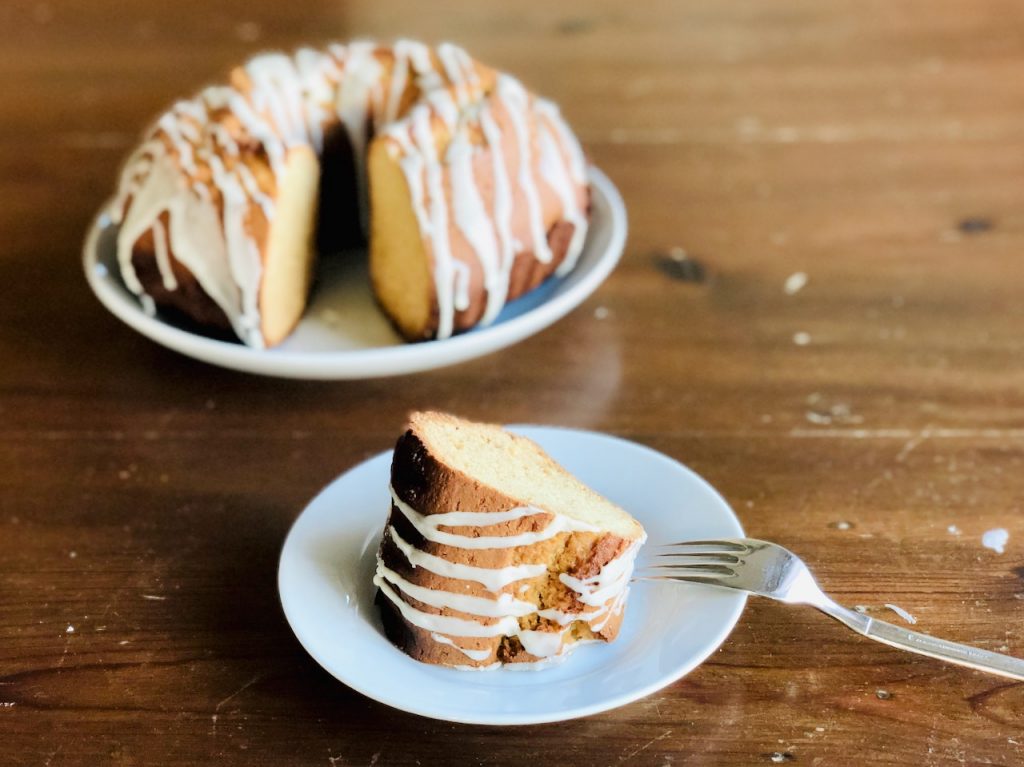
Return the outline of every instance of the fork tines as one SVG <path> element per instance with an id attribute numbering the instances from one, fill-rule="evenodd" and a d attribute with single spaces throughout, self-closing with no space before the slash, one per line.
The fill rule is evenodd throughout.
<path id="1" fill-rule="evenodd" d="M 734 566 L 742 564 L 741 556 L 750 552 L 749 546 L 733 541 L 688 541 L 686 542 L 662 544 L 655 548 L 662 549 L 652 554 L 656 558 L 638 569 L 636 579 L 649 580 L 663 580 L 694 581 L 706 583 L 713 583 L 736 577 L 737 573 Z"/>

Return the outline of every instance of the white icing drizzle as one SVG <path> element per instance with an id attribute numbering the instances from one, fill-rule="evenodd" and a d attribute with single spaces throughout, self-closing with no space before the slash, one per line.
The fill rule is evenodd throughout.
<path id="1" fill-rule="evenodd" d="M 163 214 L 167 213 L 169 241 L 174 243 L 174 255 L 196 278 L 210 297 L 224 312 L 242 338 L 253 345 L 260 345 L 261 335 L 249 333 L 242 316 L 243 290 L 240 286 L 252 282 L 233 272 L 240 264 L 230 262 L 226 223 L 234 214 L 234 209 L 225 202 L 224 221 L 218 216 L 216 208 L 197 195 L 180 193 L 180 168 L 159 136 L 144 144 L 126 166 L 119 196 L 110 207 L 111 220 L 120 225 L 117 238 L 117 252 L 121 275 L 127 287 L 139 296 L 145 310 L 151 312 L 155 307 L 139 281 L 132 262 L 133 247 L 138 240 Z M 145 174 L 135 176 L 136 157 L 145 157 Z"/>
<path id="2" fill-rule="evenodd" d="M 328 119 L 328 111 L 326 106 L 330 105 L 334 90 L 331 80 L 331 76 L 336 66 L 330 57 L 310 48 L 303 48 L 296 53 L 294 59 L 304 97 L 304 106 L 311 141 L 318 155 L 323 150 L 323 131 Z"/>
<path id="3" fill-rule="evenodd" d="M 437 55 L 443 66 L 448 80 L 455 87 L 456 101 L 461 107 L 465 105 L 468 95 L 465 91 L 465 84 L 460 65 L 455 56 L 455 46 L 449 43 L 443 43 L 437 47 Z"/>
<path id="4" fill-rule="evenodd" d="M 454 132 L 457 126 L 461 112 L 451 94 L 447 91 L 443 90 L 428 93 L 425 98 L 425 103 L 433 112 L 445 125 L 450 132 Z"/>
<path id="5" fill-rule="evenodd" d="M 537 610 L 535 605 L 515 598 L 510 594 L 502 593 L 493 598 L 475 596 L 422 587 L 410 582 L 388 567 L 378 558 L 376 574 L 401 591 L 420 602 L 439 609 L 447 608 L 468 614 L 488 618 L 520 617 L 532 614 Z"/>
<path id="6" fill-rule="evenodd" d="M 434 641 L 454 647 L 478 664 L 490 657 L 493 650 L 465 650 L 452 637 L 517 637 L 524 650 L 542 662 L 560 658 L 580 642 L 568 641 L 574 622 L 583 621 L 595 632 L 601 631 L 612 617 L 621 612 L 636 555 L 645 538 L 633 542 L 622 554 L 604 565 L 594 577 L 581 579 L 562 574 L 559 581 L 574 591 L 584 609 L 575 611 L 541 608 L 502 590 L 507 586 L 522 579 L 544 575 L 548 568 L 542 564 L 524 564 L 501 568 L 485 568 L 451 562 L 413 547 L 391 525 L 386 533 L 413 568 L 420 567 L 445 578 L 476 581 L 490 591 L 493 596 L 479 596 L 418 585 L 401 576 L 378 556 L 374 581 L 384 596 L 394 604 L 408 623 L 430 632 Z M 574 530 L 599 531 L 595 526 L 528 506 L 494 512 L 460 511 L 423 515 L 402 500 L 391 487 L 393 507 L 405 517 L 427 541 L 465 549 L 527 547 L 561 533 Z M 541 530 L 495 537 L 471 534 L 481 529 L 540 515 L 550 518 Z M 450 610 L 484 619 L 486 623 L 426 612 L 410 605 L 399 594 L 439 610 Z M 561 627 L 553 630 L 520 628 L 519 618 L 536 615 Z M 472 528 L 466 533 L 442 532 L 441 527 L 452 529 Z M 498 667 L 501 663 L 484 666 L 466 666 L 477 671 Z"/>
<path id="7" fill-rule="evenodd" d="M 531 516 L 548 515 L 548 512 L 530 507 L 517 507 L 506 511 L 494 512 L 480 512 L 458 511 L 434 514 L 424 517 L 433 528 L 441 527 L 477 527 L 497 525 Z"/>
<path id="8" fill-rule="evenodd" d="M 374 577 L 373 582 L 390 601 L 399 609 L 402 615 L 409 623 L 426 630 L 451 636 L 470 637 L 482 637 L 515 636 L 519 630 L 518 619 L 509 615 L 500 619 L 493 623 L 485 624 L 472 620 L 423 612 L 413 607 L 400 598 L 383 576 L 378 573 Z"/>
<path id="9" fill-rule="evenodd" d="M 452 302 L 454 311 L 465 311 L 470 307 L 471 301 L 470 290 L 471 272 L 469 267 L 465 263 L 453 259 L 452 265 L 453 271 L 453 297 Z"/>
<path id="10" fill-rule="evenodd" d="M 260 206 L 268 222 L 273 220 L 274 211 L 276 206 L 274 201 L 260 190 L 258 183 L 249 168 L 243 163 L 240 163 L 234 168 L 242 185 L 248 196 Z"/>
<path id="11" fill-rule="evenodd" d="M 439 526 L 448 526 L 452 523 L 446 521 L 448 514 L 422 515 L 397 496 L 392 487 L 391 494 L 394 506 L 403 514 L 424 538 L 435 543 L 466 549 L 499 549 L 533 545 L 562 533 L 578 531 L 599 532 L 599 528 L 561 514 L 551 515 L 552 519 L 542 530 L 504 536 L 470 536 L 440 531 Z M 517 518 L 521 518 L 548 513 L 539 509 L 528 507 L 519 507 L 500 514 L 510 515 L 489 524 L 495 524 Z M 491 516 L 488 512 L 484 516 Z"/>
<path id="12" fill-rule="evenodd" d="M 154 223 L 152 228 L 155 258 L 160 272 L 164 288 L 170 291 L 177 289 L 177 282 L 171 266 L 166 229 L 161 219 L 158 218 Z"/>
<path id="13" fill-rule="evenodd" d="M 231 157 L 238 157 L 239 153 L 239 148 L 236 142 L 225 127 L 221 124 L 217 122 L 210 123 L 211 134 L 222 149 Z"/>
<path id="14" fill-rule="evenodd" d="M 431 59 L 430 49 L 424 44 L 404 39 L 396 41 L 392 48 L 394 60 L 389 93 L 383 115 L 383 124 L 389 124 L 398 118 L 402 99 L 408 85 L 410 73 L 415 75 L 415 82 L 422 92 L 439 87 L 440 83 L 436 77 Z M 434 76 L 433 80 L 429 79 L 430 75 Z"/>
<path id="15" fill-rule="evenodd" d="M 473 60 L 465 50 L 460 47 L 452 46 L 454 50 L 453 54 L 456 61 L 462 71 L 462 77 L 466 83 L 475 88 L 479 88 L 480 82 Z"/>
<path id="16" fill-rule="evenodd" d="M 586 186 L 586 160 L 579 143 L 567 125 L 557 105 L 550 101 L 542 98 L 536 98 L 534 104 L 534 110 L 545 118 L 555 131 L 559 138 L 559 142 L 562 148 L 566 152 L 569 162 L 568 166 L 574 183 L 581 187 Z"/>
<path id="17" fill-rule="evenodd" d="M 570 629 L 552 632 L 524 629 L 520 629 L 518 619 L 512 616 L 504 616 L 489 624 L 455 617 L 429 613 L 416 609 L 401 599 L 385 576 L 378 571 L 373 580 L 383 595 L 391 601 L 409 623 L 434 634 L 472 638 L 491 638 L 503 636 L 517 637 L 527 652 L 541 659 L 559 655 L 562 651 L 566 634 Z"/>
<path id="18" fill-rule="evenodd" d="M 485 316 L 493 317 L 505 301 L 501 283 L 503 277 L 496 233 L 479 192 L 473 173 L 473 149 L 465 132 L 458 132 L 448 147 L 447 158 L 450 168 L 450 179 L 454 220 L 459 230 L 472 248 L 483 270 L 483 281 L 487 296 Z M 465 310 L 469 305 L 469 268 L 460 263 L 464 270 L 463 284 L 465 288 L 464 305 L 460 306 L 457 300 L 455 308 Z"/>
<path id="19" fill-rule="evenodd" d="M 427 46 L 416 43 L 410 43 L 407 52 L 416 75 L 417 85 L 423 93 L 435 90 L 444 86 L 444 81 L 434 67 L 430 50 Z"/>
<path id="20" fill-rule="evenodd" d="M 388 529 L 392 539 L 412 567 L 420 567 L 437 575 L 452 579 L 474 581 L 493 592 L 497 592 L 509 584 L 517 581 L 540 576 L 547 572 L 547 566 L 543 564 L 527 564 L 515 565 L 502 568 L 486 568 L 452 562 L 420 550 L 405 541 L 393 526 Z"/>
<path id="21" fill-rule="evenodd" d="M 178 117 L 182 110 L 182 102 L 178 102 L 173 108 L 158 119 L 157 125 L 178 152 L 179 161 L 182 167 L 187 173 L 194 174 L 196 170 L 192 148 L 186 137 L 184 128 L 187 123 Z"/>
<path id="22" fill-rule="evenodd" d="M 443 43 L 437 47 L 437 55 L 444 68 L 447 79 L 453 86 L 456 104 L 461 108 L 467 107 L 473 95 L 474 86 L 479 82 L 472 61 L 463 49 L 449 43 Z"/>
<path id="23" fill-rule="evenodd" d="M 442 170 L 437 155 L 431 121 L 433 111 L 430 107 L 435 106 L 433 101 L 429 104 L 419 104 L 410 113 L 411 136 L 414 147 L 423 158 L 421 163 L 403 163 L 401 167 L 406 170 L 425 174 L 428 204 L 425 220 L 421 220 L 421 229 L 430 242 L 438 307 L 438 326 L 436 335 L 440 339 L 449 338 L 453 332 L 455 308 L 454 295 L 454 257 L 451 250 L 448 227 L 448 207 L 444 194 Z M 418 182 L 409 181 L 411 190 Z"/>
<path id="24" fill-rule="evenodd" d="M 309 128 L 315 121 L 306 119 L 302 96 L 303 90 L 293 58 L 277 53 L 270 53 L 253 58 L 244 67 L 252 85 L 248 96 L 256 110 L 268 113 L 286 147 L 295 146 L 310 141 Z"/>
<path id="25" fill-rule="evenodd" d="M 515 250 L 511 229 L 513 205 L 511 188 L 505 161 L 505 154 L 500 130 L 490 113 L 489 107 L 485 106 L 480 113 L 481 128 L 491 155 L 494 189 L 494 226 L 498 243 L 498 268 L 492 282 L 489 285 L 485 276 L 485 284 L 488 288 L 488 303 L 481 321 L 483 325 L 492 323 L 500 312 L 506 301 L 511 270 L 514 262 Z"/>
<path id="26" fill-rule="evenodd" d="M 174 243 L 174 257 L 194 275 L 206 293 L 222 310 L 241 339 L 251 346 L 263 346 L 258 301 L 262 264 L 258 245 L 249 230 L 249 201 L 258 204 L 267 220 L 273 220 L 274 200 L 260 189 L 250 169 L 239 158 L 239 146 L 222 123 L 207 116 L 227 110 L 239 121 L 243 130 L 263 145 L 276 179 L 285 171 L 286 146 L 310 143 L 310 121 L 306 120 L 296 70 L 289 58 L 273 54 L 256 58 L 245 66 L 252 85 L 253 105 L 238 91 L 227 86 L 206 88 L 194 102 L 181 102 L 157 121 L 152 138 L 127 162 L 118 198 L 112 207 L 112 219 L 121 226 L 118 235 L 118 258 L 125 284 L 152 306 L 136 276 L 132 262 L 133 245 L 148 228 L 154 231 L 154 252 L 166 289 L 176 288 L 166 238 Z M 177 167 L 194 178 L 198 162 L 206 165 L 213 178 L 207 183 L 195 178 L 186 185 L 195 194 L 183 194 L 177 178 Z M 170 229 L 162 234 L 155 223 L 166 213 Z M 215 188 L 222 202 L 219 218 L 209 188 Z M 192 122 L 209 127 L 201 134 Z M 260 114 L 265 109 L 273 125 Z"/>
<path id="27" fill-rule="evenodd" d="M 438 633 L 431 633 L 432 639 L 436 642 L 453 647 L 472 660 L 479 662 L 483 661 L 490 657 L 493 653 L 491 649 L 477 650 L 462 647 L 446 636 Z"/>
<path id="28" fill-rule="evenodd" d="M 243 95 L 234 89 L 226 86 L 216 86 L 205 89 L 200 96 L 211 112 L 225 110 L 230 112 L 241 124 L 246 133 L 261 145 L 266 153 L 275 176 L 279 176 L 284 170 L 286 148 L 284 142 L 275 132 L 272 126 L 251 107 Z"/>
<path id="29" fill-rule="evenodd" d="M 525 651 L 538 658 L 544 658 L 559 655 L 568 629 L 558 632 L 531 630 L 520 631 L 517 635 Z"/>
<path id="30" fill-rule="evenodd" d="M 560 581 L 577 593 L 577 598 L 581 603 L 592 606 L 602 606 L 623 592 L 628 586 L 636 556 L 647 536 L 643 536 L 632 543 L 622 554 L 606 564 L 597 575 L 586 579 L 579 579 L 564 573 L 559 575 Z"/>
<path id="31" fill-rule="evenodd" d="M 604 620 L 592 625 L 592 630 L 596 632 L 600 632 L 614 616 L 618 615 L 622 610 L 630 589 L 626 587 L 617 595 L 611 606 L 606 608 L 604 614 Z"/>
<path id="32" fill-rule="evenodd" d="M 407 41 L 400 41 L 393 47 L 393 59 L 389 92 L 384 117 L 385 122 L 390 122 L 397 118 L 400 105 L 408 80 L 409 66 L 407 47 Z"/>
<path id="33" fill-rule="evenodd" d="M 193 143 L 199 142 L 200 137 L 200 131 L 198 125 L 202 115 L 202 111 L 194 105 L 187 101 L 180 101 L 172 111 L 172 113 L 181 117 L 178 122 L 176 127 L 182 137 Z"/>
<path id="34" fill-rule="evenodd" d="M 564 626 L 578 620 L 585 619 L 590 621 L 604 614 L 606 608 L 603 607 L 593 611 L 567 612 L 552 608 L 546 608 L 537 611 L 537 614 L 541 617 L 552 621 Z"/>
<path id="35" fill-rule="evenodd" d="M 447 44 L 438 47 L 437 53 L 451 88 L 429 93 L 404 123 L 387 132 L 403 150 L 400 165 L 408 181 L 415 215 L 433 256 L 438 315 L 437 338 L 446 338 L 454 331 L 454 314 L 469 307 L 467 265 L 455 257 L 448 233 L 449 220 L 453 222 L 473 252 L 482 270 L 486 302 L 480 324 L 492 323 L 505 304 L 516 249 L 524 249 L 511 235 L 514 200 L 500 131 L 489 104 L 500 102 L 512 125 L 519 157 L 516 181 L 526 203 L 534 256 L 545 264 L 553 259 L 544 225 L 536 181 L 529 126 L 540 123 L 541 115 L 533 111 L 534 101 L 515 79 L 499 75 L 495 95 L 480 105 L 471 96 L 480 89 L 474 64 L 464 50 Z M 548 184 L 555 184 L 566 214 L 575 225 L 566 262 L 576 262 L 586 231 L 586 221 L 569 178 L 571 160 L 563 161 L 562 152 L 556 148 L 553 166 L 549 156 Z M 478 123 L 491 154 L 494 195 L 493 223 L 481 196 L 473 165 L 476 150 L 469 137 L 469 124 Z M 452 136 L 445 155 L 452 207 L 431 175 L 440 176 L 430 117 L 442 120 Z"/>
<path id="36" fill-rule="evenodd" d="M 175 110 L 181 114 L 190 118 L 199 125 L 204 124 L 206 117 L 205 110 L 196 101 L 181 100 L 175 106 Z M 198 134 L 194 129 L 193 133 L 197 136 Z"/>
<path id="37" fill-rule="evenodd" d="M 563 157 L 550 130 L 546 124 L 540 123 L 538 130 L 540 169 L 541 176 L 558 197 L 562 206 L 562 215 L 574 228 L 563 262 L 559 264 L 556 273 L 563 274 L 574 267 L 582 250 L 587 230 L 587 219 L 578 202 L 577 190 L 571 179 Z"/>
<path id="38" fill-rule="evenodd" d="M 515 79 L 499 74 L 494 93 L 484 94 L 477 66 L 463 49 L 446 43 L 432 49 L 420 43 L 400 39 L 390 49 L 390 72 L 383 64 L 389 52 L 369 41 L 329 46 L 326 53 L 305 47 L 290 55 L 266 53 L 247 62 L 237 86 L 208 86 L 195 99 L 179 101 L 155 122 L 145 143 L 127 160 L 109 216 L 119 227 L 118 258 L 125 283 L 149 311 L 154 307 L 133 269 L 132 248 L 149 229 L 153 231 L 154 251 L 164 288 L 178 289 L 173 269 L 175 259 L 189 270 L 247 345 L 263 346 L 258 297 L 262 271 L 260 245 L 250 233 L 251 204 L 257 205 L 269 222 L 275 211 L 275 190 L 287 168 L 288 150 L 302 145 L 321 151 L 326 127 L 341 123 L 353 150 L 361 221 L 367 229 L 365 150 L 371 129 L 395 139 L 417 221 L 431 252 L 438 309 L 438 339 L 453 335 L 456 313 L 470 309 L 472 267 L 453 252 L 449 227 L 454 226 L 479 262 L 486 299 L 481 324 L 493 322 L 505 304 L 516 250 L 526 250 L 511 234 L 517 198 L 525 201 L 534 256 L 544 264 L 551 261 L 537 187 L 537 171 L 562 203 L 563 216 L 574 224 L 572 242 L 558 273 L 569 271 L 578 256 L 586 228 L 586 216 L 580 205 L 585 166 L 582 151 L 553 104 L 531 97 Z M 477 125 L 489 152 L 493 210 L 488 210 L 473 160 L 482 149 L 469 137 Z M 264 192 L 239 148 L 254 141 L 269 161 L 273 184 Z M 444 122 L 451 140 L 442 162 L 435 139 L 435 119 Z M 512 128 L 514 144 L 506 144 L 493 111 L 502 108 Z M 413 86 L 419 90 L 419 103 L 399 121 L 405 94 Z M 519 167 L 510 173 L 507 156 L 513 145 L 518 149 Z M 162 232 L 156 221 L 166 215 Z"/>
<path id="39" fill-rule="evenodd" d="M 499 75 L 497 79 L 497 91 L 512 123 L 518 146 L 518 182 L 527 202 L 528 214 L 533 240 L 533 253 L 536 259 L 542 263 L 548 263 L 553 259 L 553 255 L 548 244 L 542 218 L 539 198 L 533 174 L 531 149 L 526 117 L 529 106 L 529 96 L 518 81 L 507 75 Z"/>

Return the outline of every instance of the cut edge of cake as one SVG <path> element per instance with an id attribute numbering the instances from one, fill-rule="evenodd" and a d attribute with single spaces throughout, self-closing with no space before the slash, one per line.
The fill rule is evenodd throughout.
<path id="1" fill-rule="evenodd" d="M 267 347 L 277 346 L 292 333 L 306 310 L 317 256 L 315 245 L 315 231 L 320 180 L 320 161 L 310 147 L 298 146 L 289 150 L 283 175 L 278 184 L 275 216 L 270 223 L 263 252 L 263 269 L 259 289 L 259 303 L 261 328 Z"/>

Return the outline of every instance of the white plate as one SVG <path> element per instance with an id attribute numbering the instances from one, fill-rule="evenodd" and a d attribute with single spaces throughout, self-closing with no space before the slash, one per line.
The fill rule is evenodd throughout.
<path id="1" fill-rule="evenodd" d="M 390 504 L 389 485 L 390 450 L 344 473 L 318 495 L 300 515 L 284 543 L 277 583 L 286 617 L 302 645 L 321 666 L 350 687 L 387 705 L 421 715 L 455 722 L 507 725 L 557 721 L 597 713 L 637 700 L 677 680 L 707 658 L 731 632 L 745 604 L 745 595 L 688 585 L 644 582 L 633 585 L 619 637 L 612 643 L 580 646 L 564 663 L 538 671 L 461 671 L 422 664 L 401 653 L 385 638 L 374 601 L 373 575 L 376 550 Z M 575 430 L 528 426 L 512 428 L 538 442 L 570 472 L 635 515 L 650 535 L 641 559 L 659 542 L 714 537 L 742 537 L 742 528 L 727 504 L 711 486 L 686 467 L 646 447 L 605 435 Z"/>
<path id="2" fill-rule="evenodd" d="M 626 211 L 617 189 L 603 173 L 591 166 L 588 176 L 592 193 L 592 219 L 585 245 L 576 268 L 564 278 L 553 278 L 531 293 L 508 304 L 492 325 L 447 339 L 413 344 L 404 343 L 375 304 L 369 286 L 365 257 L 323 259 L 318 288 L 311 304 L 295 332 L 283 345 L 271 350 L 252 349 L 241 344 L 213 339 L 177 326 L 165 317 L 148 315 L 120 279 L 116 255 L 116 230 L 105 213 L 97 216 L 87 236 L 83 257 L 87 281 L 104 306 L 122 321 L 157 343 L 186 355 L 218 366 L 271 376 L 314 379 L 354 379 L 410 373 L 445 366 L 472 359 L 516 343 L 556 322 L 592 294 L 608 275 L 621 257 L 627 231 Z"/>

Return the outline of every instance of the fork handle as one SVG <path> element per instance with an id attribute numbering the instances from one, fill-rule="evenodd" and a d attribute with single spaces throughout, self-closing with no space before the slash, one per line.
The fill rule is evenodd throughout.
<path id="1" fill-rule="evenodd" d="M 865 636 L 891 646 L 959 665 L 1017 680 L 1024 681 L 1024 660 L 1009 656 L 937 638 L 880 620 L 870 619 L 867 629 L 862 632 Z"/>
<path id="2" fill-rule="evenodd" d="M 1013 657 L 937 638 L 863 615 L 836 604 L 816 605 L 832 617 L 865 636 L 890 646 L 959 665 L 1017 680 L 1024 681 L 1024 660 Z"/>

